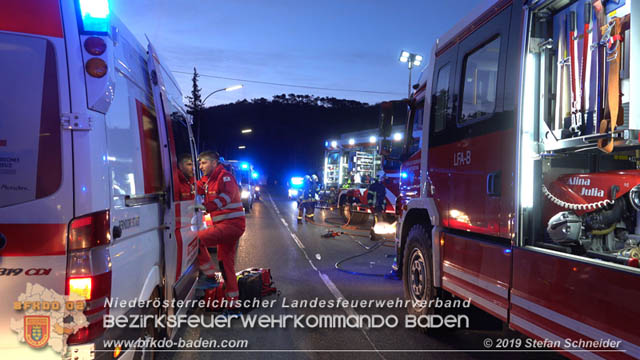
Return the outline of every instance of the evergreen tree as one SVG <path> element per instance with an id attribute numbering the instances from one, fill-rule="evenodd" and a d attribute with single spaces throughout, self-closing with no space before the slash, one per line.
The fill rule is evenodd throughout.
<path id="1" fill-rule="evenodd" d="M 186 97 L 188 102 L 186 105 L 188 113 L 195 116 L 196 114 L 204 109 L 204 105 L 202 101 L 201 90 L 198 85 L 198 80 L 200 75 L 197 72 L 196 68 L 194 66 L 194 73 L 192 79 L 192 88 L 191 95 Z"/>
<path id="2" fill-rule="evenodd" d="M 201 127 L 201 123 L 203 120 L 203 115 L 204 105 L 201 94 L 201 89 L 198 85 L 198 79 L 200 75 L 197 72 L 196 67 L 194 67 L 194 73 L 192 79 L 192 88 L 191 95 L 187 96 L 187 102 L 186 106 L 188 114 L 192 115 L 193 119 L 193 132 L 196 138 L 196 143 L 199 151 L 203 151 L 202 144 L 200 135 Z"/>

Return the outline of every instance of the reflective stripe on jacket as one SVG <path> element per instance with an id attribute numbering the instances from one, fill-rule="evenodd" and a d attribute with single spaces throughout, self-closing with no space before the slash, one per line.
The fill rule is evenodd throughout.
<path id="1" fill-rule="evenodd" d="M 203 176 L 198 182 L 198 194 L 205 196 L 204 205 L 211 217 L 212 223 L 219 222 L 228 219 L 244 217 L 244 209 L 242 203 L 240 189 L 233 175 L 229 172 L 219 163 L 210 176 Z"/>

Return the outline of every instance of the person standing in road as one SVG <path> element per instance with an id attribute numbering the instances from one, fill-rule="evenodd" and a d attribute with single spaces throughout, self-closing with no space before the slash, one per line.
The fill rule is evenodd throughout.
<path id="1" fill-rule="evenodd" d="M 199 268 L 206 277 L 211 287 L 215 286 L 215 277 L 216 268 L 207 248 L 217 246 L 217 254 L 219 267 L 225 281 L 227 297 L 231 300 L 237 300 L 239 295 L 238 286 L 235 269 L 235 258 L 238 241 L 245 231 L 245 216 L 239 188 L 235 179 L 231 173 L 226 170 L 220 162 L 220 156 L 214 152 L 205 151 L 198 156 L 199 166 L 203 176 L 197 183 L 197 193 L 204 196 L 204 207 L 210 215 L 213 226 L 198 232 L 198 236 L 200 240 L 198 258 Z"/>
<path id="2" fill-rule="evenodd" d="M 313 213 L 312 202 L 315 201 L 315 197 L 313 189 L 314 185 L 311 176 L 306 175 L 304 179 L 302 190 L 298 201 L 298 215 L 297 219 L 298 223 L 302 223 L 303 216 L 306 221 L 312 220 L 314 215 Z"/>

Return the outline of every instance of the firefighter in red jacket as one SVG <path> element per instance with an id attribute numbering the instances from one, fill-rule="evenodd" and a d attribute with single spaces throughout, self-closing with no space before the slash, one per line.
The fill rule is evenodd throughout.
<path id="1" fill-rule="evenodd" d="M 197 183 L 197 193 L 204 196 L 204 206 L 210 215 L 213 226 L 199 232 L 198 236 L 200 240 L 199 247 L 198 261 L 200 269 L 207 277 L 211 278 L 215 276 L 216 268 L 207 248 L 217 246 L 217 252 L 219 267 L 225 281 L 227 297 L 233 300 L 237 300 L 239 295 L 235 267 L 235 260 L 237 244 L 245 229 L 245 216 L 239 188 L 233 175 L 224 168 L 217 153 L 207 151 L 200 154 L 199 159 L 199 167 L 202 172 L 203 176 Z"/>

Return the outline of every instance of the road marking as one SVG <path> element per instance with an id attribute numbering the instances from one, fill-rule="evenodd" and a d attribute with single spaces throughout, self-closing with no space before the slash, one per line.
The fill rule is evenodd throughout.
<path id="1" fill-rule="evenodd" d="M 346 297 L 341 293 L 337 287 L 326 274 L 322 273 L 314 264 L 310 257 L 308 255 L 303 244 L 294 232 L 290 228 L 284 217 L 279 217 L 286 229 L 302 252 L 304 256 L 308 261 L 311 266 L 318 274 L 325 285 L 336 299 L 337 300 L 346 299 Z M 361 330 L 367 340 L 381 359 L 385 360 L 384 356 L 379 351 L 366 332 L 370 328 L 366 327 Z M 352 307 L 344 307 L 343 310 L 350 316 L 358 316 L 357 312 Z M 268 194 L 270 202 L 278 215 L 280 215 L 280 211 L 273 200 L 270 194 Z"/>

